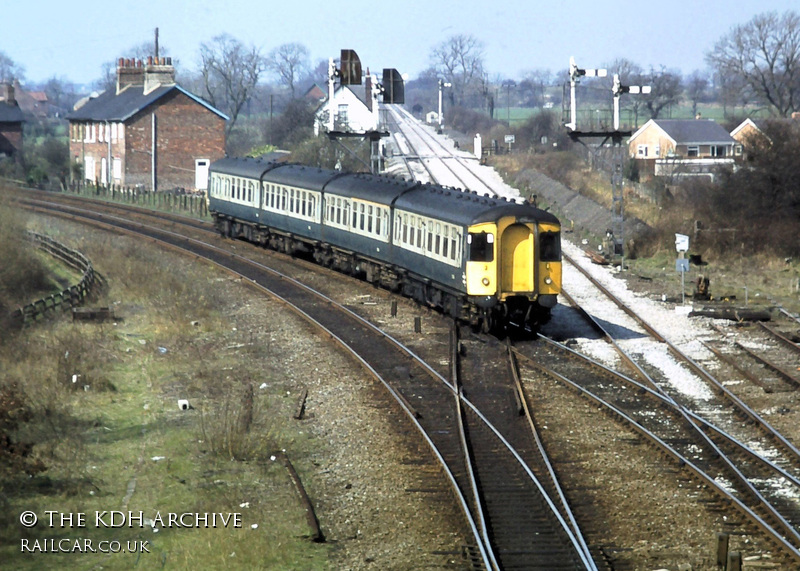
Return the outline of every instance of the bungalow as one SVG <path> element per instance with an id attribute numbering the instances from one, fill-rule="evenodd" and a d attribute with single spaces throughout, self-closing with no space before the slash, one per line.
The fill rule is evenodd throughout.
<path id="1" fill-rule="evenodd" d="M 722 127 L 714 121 L 697 119 L 691 120 L 651 119 L 631 136 L 628 143 L 630 156 L 639 163 L 640 176 L 709 176 L 713 177 L 715 171 L 721 167 L 733 165 L 733 158 L 742 154 L 742 146 Z"/>
<path id="2" fill-rule="evenodd" d="M 145 64 L 142 60 L 118 59 L 116 87 L 79 102 L 67 118 L 69 122 L 70 156 L 83 167 L 83 180 L 96 184 L 108 185 L 135 186 L 151 190 L 173 189 L 177 188 L 202 191 L 206 189 L 210 162 L 225 157 L 225 123 L 228 117 L 205 101 L 176 84 L 171 58 L 150 57 Z"/>

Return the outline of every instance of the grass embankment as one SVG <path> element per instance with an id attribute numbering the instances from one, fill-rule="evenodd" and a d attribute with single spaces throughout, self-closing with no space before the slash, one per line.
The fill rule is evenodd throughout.
<path id="1" fill-rule="evenodd" d="M 0 387 L 9 406 L 0 412 L 2 433 L 15 445 L 32 445 L 28 453 L 0 471 L 2 487 L 0 529 L 3 569 L 80 568 L 326 568 L 329 546 L 309 542 L 305 513 L 283 465 L 271 459 L 272 452 L 285 447 L 295 462 L 309 454 L 312 445 L 291 417 L 297 399 L 283 373 L 275 368 L 269 330 L 242 327 L 235 318 L 242 310 L 243 285 L 206 266 L 184 260 L 132 240 L 54 223 L 48 226 L 49 235 L 85 253 L 108 281 L 110 287 L 95 304 L 112 307 L 121 319 L 114 323 L 83 323 L 60 319 L 31 326 L 0 344 Z M 241 527 L 224 526 L 218 517 L 216 527 L 187 528 L 168 524 L 170 514 L 240 514 Z M 101 541 L 120 541 L 105 547 L 126 550 L 144 541 L 149 553 L 82 553 L 87 538 L 98 551 Z M 159 513 L 164 525 L 140 527 L 139 518 L 111 528 L 130 512 L 154 520 Z M 30 549 L 74 548 L 77 538 L 81 549 L 73 553 L 23 553 L 21 541 Z M 27 529 L 19 523 L 24 511 L 37 513 L 39 525 Z M 181 411 L 177 399 L 187 399 L 193 408 Z"/>

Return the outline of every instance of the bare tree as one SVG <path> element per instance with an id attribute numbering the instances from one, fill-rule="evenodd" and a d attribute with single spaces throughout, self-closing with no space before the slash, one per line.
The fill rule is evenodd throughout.
<path id="1" fill-rule="evenodd" d="M 523 74 L 523 80 L 518 84 L 519 93 L 522 98 L 523 105 L 538 107 L 544 106 L 545 87 L 549 86 L 553 84 L 553 74 L 548 69 L 536 69 L 528 71 Z"/>
<path id="2" fill-rule="evenodd" d="M 226 33 L 213 38 L 211 42 L 201 44 L 200 53 L 202 62 L 200 71 L 203 91 L 210 104 L 228 114 L 229 119 L 226 129 L 226 135 L 230 134 L 242 109 L 251 97 L 262 73 L 266 67 L 266 61 L 257 48 L 248 47 Z"/>
<path id="3" fill-rule="evenodd" d="M 707 54 L 707 60 L 721 75 L 735 76 L 741 78 L 759 100 L 770 106 L 777 115 L 786 117 L 800 108 L 800 15 L 793 11 L 787 11 L 782 15 L 772 12 L 757 15 L 746 24 L 736 26 L 716 43 L 713 51 Z"/>
<path id="4" fill-rule="evenodd" d="M 327 89 L 328 73 L 328 59 L 318 59 L 315 64 L 309 67 L 301 78 L 299 84 L 309 87 L 315 83 L 323 89 Z"/>
<path id="5" fill-rule="evenodd" d="M 309 51 L 305 46 L 299 43 L 286 43 L 272 50 L 269 55 L 266 61 L 267 68 L 275 74 L 279 79 L 289 90 L 291 94 L 291 98 L 295 99 L 295 87 L 298 80 L 303 74 L 308 72 L 309 66 Z"/>
<path id="6" fill-rule="evenodd" d="M 717 72 L 714 76 L 714 82 L 713 87 L 716 98 L 723 104 L 723 117 L 728 118 L 731 114 L 735 115 L 735 107 L 738 105 L 745 106 L 755 99 L 751 90 L 744 80 L 744 79 L 738 76 L 731 76 Z"/>
<path id="7" fill-rule="evenodd" d="M 604 66 L 608 71 L 607 77 L 603 80 L 609 92 L 611 91 L 614 74 L 619 76 L 621 84 L 626 86 L 637 85 L 649 85 L 648 80 L 641 66 L 632 61 L 625 58 L 618 58 Z M 621 98 L 621 107 L 628 110 L 633 116 L 632 125 L 638 128 L 639 120 L 639 115 L 645 105 L 645 102 L 640 95 L 627 95 Z"/>
<path id="8" fill-rule="evenodd" d="M 696 70 L 686 78 L 684 87 L 687 97 L 692 102 L 692 112 L 693 116 L 697 116 L 697 110 L 699 102 L 707 95 L 709 85 L 709 81 L 707 73 Z"/>
<path id="9" fill-rule="evenodd" d="M 483 42 L 470 35 L 455 35 L 435 47 L 430 55 L 430 59 L 440 78 L 452 85 L 448 93 L 451 104 L 462 104 L 467 95 L 470 89 L 480 90 L 485 83 L 484 79 Z"/>
<path id="10" fill-rule="evenodd" d="M 663 68 L 659 71 L 652 70 L 644 79 L 643 85 L 651 85 L 651 92 L 646 95 L 642 95 L 645 105 L 651 114 L 651 118 L 655 120 L 666 107 L 680 103 L 683 97 L 681 83 L 681 74 L 667 70 Z"/>
<path id="11" fill-rule="evenodd" d="M 15 79 L 23 82 L 25 74 L 24 67 L 18 64 L 2 51 L 0 51 L 0 83 L 12 83 Z"/>
<path id="12" fill-rule="evenodd" d="M 47 96 L 49 103 L 54 106 L 59 114 L 63 111 L 70 109 L 77 98 L 75 87 L 73 83 L 63 77 L 52 76 L 44 85 L 44 90 Z"/>

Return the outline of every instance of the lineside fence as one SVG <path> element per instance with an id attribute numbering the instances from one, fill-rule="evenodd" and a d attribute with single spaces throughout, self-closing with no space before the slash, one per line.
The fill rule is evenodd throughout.
<path id="1" fill-rule="evenodd" d="M 81 196 L 148 207 L 156 210 L 172 212 L 179 212 L 202 218 L 209 216 L 208 207 L 205 195 L 201 193 L 189 193 L 178 189 L 170 191 L 159 191 L 155 192 L 138 187 L 126 187 L 114 185 L 99 185 L 79 183 L 62 184 L 62 191 Z"/>
<path id="2" fill-rule="evenodd" d="M 74 307 L 78 306 L 98 288 L 102 285 L 102 277 L 94 271 L 91 261 L 82 254 L 65 246 L 46 236 L 29 231 L 26 236 L 40 249 L 55 257 L 82 274 L 81 280 L 75 285 L 60 292 L 46 297 L 24 306 L 13 312 L 10 317 L 13 324 L 20 327 L 59 311 L 66 311 Z"/>
<path id="3" fill-rule="evenodd" d="M 23 181 L 0 177 L 0 181 L 25 189 L 46 190 L 56 192 L 62 192 L 95 199 L 136 205 L 161 211 L 180 213 L 199 218 L 209 218 L 208 205 L 205 193 L 192 193 L 181 189 L 177 189 L 153 192 L 146 188 L 140 187 L 125 187 L 117 185 L 98 185 L 85 181 L 70 183 L 59 181 L 52 181 L 48 184 L 31 187 Z"/>

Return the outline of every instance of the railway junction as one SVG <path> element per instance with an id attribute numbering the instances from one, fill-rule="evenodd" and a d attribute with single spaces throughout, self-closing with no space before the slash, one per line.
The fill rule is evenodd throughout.
<path id="1" fill-rule="evenodd" d="M 316 284 L 328 297 L 349 308 L 400 341 L 434 369 L 430 387 L 438 387 L 444 399 L 461 393 L 465 398 L 433 406 L 438 412 L 450 406 L 466 408 L 444 416 L 465 416 L 467 438 L 478 436 L 485 421 L 473 419 L 479 409 L 493 425 L 531 417 L 561 481 L 561 492 L 543 484 L 552 505 L 542 511 L 556 513 L 571 553 L 553 556 L 567 568 L 636 569 L 718 569 L 716 548 L 726 545 L 724 563 L 752 568 L 791 568 L 797 561 L 797 470 L 789 441 L 795 441 L 798 416 L 795 389 L 786 381 L 761 374 L 762 386 L 744 380 L 716 360 L 708 344 L 730 353 L 734 328 L 713 329 L 713 320 L 689 318 L 681 308 L 627 291 L 607 267 L 588 265 L 580 249 L 565 244 L 565 252 L 656 331 L 618 312 L 575 269 L 565 280 L 566 297 L 542 333 L 562 347 L 544 352 L 539 343 L 513 349 L 557 371 L 540 375 L 531 364 L 522 364 L 523 397 L 515 398 L 506 381 L 504 354 L 512 352 L 495 338 L 465 332 L 454 342 L 447 320 L 403 300 L 395 312 L 396 298 L 364 285 L 282 261 L 287 275 Z M 365 391 L 354 392 L 351 374 L 340 380 L 342 363 L 332 364 L 317 359 L 306 410 L 312 413 L 305 425 L 321 437 L 334 438 L 347 450 L 340 458 L 351 481 L 342 493 L 338 462 L 319 458 L 322 469 L 304 472 L 311 481 L 334 482 L 324 494 L 319 516 L 330 540 L 339 541 L 348 554 L 338 561 L 348 568 L 406 568 L 420 566 L 439 568 L 557 568 L 553 560 L 536 558 L 546 550 L 535 543 L 520 548 L 491 509 L 508 502 L 505 489 L 498 501 L 480 493 L 464 498 L 473 522 L 441 530 L 432 544 L 421 539 L 454 518 L 439 476 L 429 478 L 380 467 L 392 459 L 366 460 L 359 440 L 355 445 L 338 436 L 351 433 L 355 421 L 366 438 L 375 428 L 342 409 L 326 410 L 330 396 L 348 394 L 347 400 L 378 399 L 365 406 L 386 409 L 391 420 L 380 432 L 383 447 L 396 450 L 402 465 L 425 465 L 424 473 L 435 473 L 429 461 L 415 461 L 412 449 L 425 456 L 405 418 L 416 418 L 421 424 L 439 418 L 421 405 L 438 397 L 421 391 L 423 371 L 406 364 L 390 364 L 383 377 L 398 377 L 389 384 L 402 397 L 392 406 L 371 382 L 355 383 Z M 633 391 L 595 400 L 588 384 L 579 384 L 584 368 L 566 362 L 570 350 L 590 357 L 600 366 L 627 371 Z M 349 499 L 368 506 L 382 506 L 391 513 L 410 497 L 424 499 L 426 517 L 394 518 L 397 530 L 382 529 L 362 508 L 333 506 Z M 261 259 L 264 265 L 277 263 L 257 250 L 224 241 L 219 247 L 236 251 L 232 263 L 248 280 L 261 281 L 262 275 L 244 272 L 244 257 Z M 709 413 L 713 392 L 726 392 L 746 405 L 724 422 L 721 409 Z M 287 348 L 294 343 L 309 348 L 302 326 L 277 326 L 273 329 Z M 620 421 L 623 402 L 646 397 L 655 404 L 631 408 L 645 412 L 640 420 L 628 424 Z M 469 460 L 448 463 L 457 483 L 468 480 Z M 486 471 L 493 461 L 481 460 L 475 441 L 477 482 L 493 481 Z M 716 388 L 688 363 L 693 362 L 728 381 Z M 579 307 L 594 317 L 614 342 L 609 344 L 595 326 L 581 320 Z M 779 437 L 762 431 L 735 434 L 741 426 L 773 426 Z M 549 469 L 529 458 L 536 481 L 545 482 Z M 630 366 L 610 348 L 616 343 L 638 364 Z M 719 431 L 699 420 L 705 413 L 727 428 Z M 392 498 L 390 506 L 364 492 L 367 488 Z M 250 335 L 271 312 L 255 314 Z M 650 438 L 661 423 L 669 429 L 658 438 L 665 446 Z M 359 525 L 369 520 L 372 535 L 368 540 Z M 728 466 L 714 463 L 714 455 L 731 458 Z M 476 509 L 486 506 L 489 520 L 481 521 Z M 428 434 L 452 432 L 450 427 L 427 429 Z M 753 458 L 769 458 L 774 465 L 753 463 Z M 736 442 L 747 445 L 736 454 L 729 452 Z M 463 382 L 453 379 L 454 368 L 465 374 Z M 684 362 L 668 346 L 689 357 Z M 569 504 L 571 512 L 563 512 L 558 503 Z M 422 478 L 416 485 L 403 478 Z M 383 357 L 371 362 L 388 364 Z"/>

